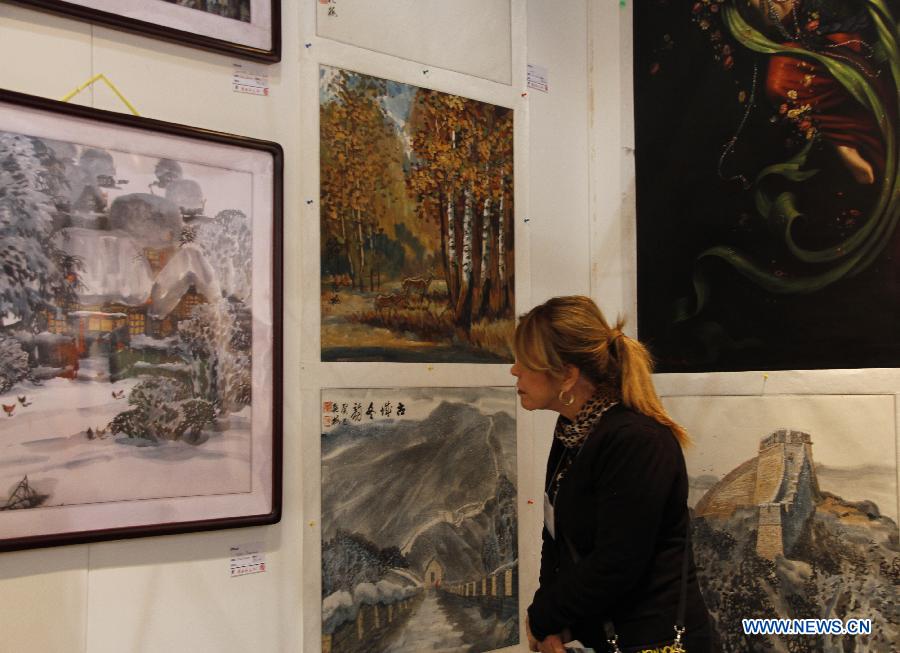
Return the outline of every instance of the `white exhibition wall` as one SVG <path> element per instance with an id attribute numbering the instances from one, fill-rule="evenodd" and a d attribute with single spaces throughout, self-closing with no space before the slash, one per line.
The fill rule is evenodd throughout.
<path id="1" fill-rule="evenodd" d="M 0 554 L 0 653 L 27 651 L 76 653 L 181 651 L 212 652 L 314 652 L 320 650 L 319 434 L 320 389 L 333 387 L 452 386 L 512 385 L 505 365 L 319 363 L 318 66 L 327 64 L 515 108 L 517 301 L 519 313 L 553 295 L 590 292 L 611 317 L 621 310 L 630 315 L 629 333 L 635 330 L 634 199 L 630 10 L 611 0 L 511 0 L 511 86 L 399 58 L 316 36 L 317 0 L 284 0 L 282 63 L 263 67 L 270 76 L 271 95 L 262 97 L 232 92 L 233 59 L 0 3 L 0 87 L 52 98 L 61 97 L 97 73 L 105 73 L 144 116 L 276 141 L 285 149 L 284 513 L 276 526 L 120 541 Z M 898 395 L 900 372 L 893 370 L 796 371 L 661 375 L 657 383 L 664 396 L 779 395 Z M 523 609 L 536 584 L 540 522 L 540 486 L 554 416 L 528 414 L 519 409 L 519 505 Z M 229 578 L 229 546 L 261 541 L 268 565 L 266 573 Z M 114 94 L 98 84 L 72 101 L 99 108 L 126 111 Z M 548 94 L 525 87 L 526 62 L 548 69 Z M 680 403 L 695 413 L 683 416 L 688 423 L 706 408 L 702 399 Z M 897 447 L 884 456 L 897 459 Z M 478 18 L 468 14 L 459 25 Z"/>
<path id="2" fill-rule="evenodd" d="M 234 59 L 0 3 L 0 87 L 50 98 L 60 98 L 98 73 L 106 74 L 143 116 L 280 142 L 285 152 L 284 497 L 282 522 L 274 526 L 108 542 L 0 554 L 0 652 L 37 651 L 43 653 L 192 651 L 221 653 L 315 651 L 320 650 L 319 406 L 321 387 L 385 387 L 402 383 L 409 386 L 511 386 L 506 365 L 319 363 L 318 67 L 327 64 L 509 107 L 515 109 L 517 302 L 519 312 L 552 295 L 590 291 L 588 13 L 595 10 L 606 14 L 600 24 L 615 25 L 624 13 L 615 2 L 589 8 L 586 0 L 563 3 L 522 0 L 510 1 L 511 61 L 494 63 L 513 71 L 510 85 L 317 37 L 317 0 L 284 0 L 282 14 L 284 51 L 279 65 L 240 64 L 269 73 L 268 98 L 232 92 Z M 533 417 L 518 411 L 522 595 L 528 597 L 536 585 L 540 516 L 539 492 L 549 431 L 549 416 Z M 265 573 L 229 578 L 229 547 L 261 542 L 268 568 Z M 128 111 L 110 90 L 98 83 L 71 101 L 113 111 Z M 526 89 L 526 62 L 548 69 L 550 93 Z M 457 25 L 477 22 L 480 2 L 467 4 Z M 617 112 L 618 97 L 606 96 L 600 109 Z M 474 57 L 497 58 L 498 48 L 487 45 Z M 607 62 L 617 76 L 618 55 Z"/>

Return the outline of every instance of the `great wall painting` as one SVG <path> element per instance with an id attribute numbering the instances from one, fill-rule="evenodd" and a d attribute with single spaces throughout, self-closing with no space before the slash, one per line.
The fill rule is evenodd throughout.
<path id="1" fill-rule="evenodd" d="M 516 454 L 515 397 L 509 388 L 347 389 L 322 391 L 322 653 L 416 653 L 427 651 L 474 653 L 506 647 L 518 643 L 517 459 Z"/>
<path id="2" fill-rule="evenodd" d="M 823 652 L 896 651 L 900 635 L 897 588 L 900 581 L 900 551 L 897 526 L 898 500 L 893 395 L 861 396 L 673 397 L 664 400 L 672 415 L 688 428 L 697 445 L 686 452 L 691 485 L 689 501 L 694 514 L 694 546 L 701 585 L 724 651 Z M 833 636 L 744 636 L 740 619 L 753 617 L 818 618 L 872 618 L 873 634 L 854 638 Z"/>

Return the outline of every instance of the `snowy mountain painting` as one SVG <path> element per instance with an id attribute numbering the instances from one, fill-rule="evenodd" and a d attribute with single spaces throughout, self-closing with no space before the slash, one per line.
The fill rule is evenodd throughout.
<path id="1" fill-rule="evenodd" d="M 214 503 L 233 495 L 246 496 L 254 491 L 254 416 L 253 360 L 259 334 L 254 332 L 253 256 L 254 172 L 14 132 L 0 131 L 0 372 L 0 540 L 32 535 L 31 526 L 61 518 L 60 510 L 80 507 L 97 516 L 113 505 L 126 516 L 159 500 L 207 497 Z M 163 522 L 177 521 L 181 508 L 161 507 Z M 123 522 L 99 520 L 97 527 L 133 526 L 130 515 Z M 25 513 L 44 515 L 31 520 Z"/>
<path id="2" fill-rule="evenodd" d="M 429 650 L 472 653 L 511 646 L 518 642 L 518 553 L 517 548 L 515 396 L 510 388 L 323 390 L 322 461 L 322 547 L 323 653 L 375 652 L 412 653 Z"/>

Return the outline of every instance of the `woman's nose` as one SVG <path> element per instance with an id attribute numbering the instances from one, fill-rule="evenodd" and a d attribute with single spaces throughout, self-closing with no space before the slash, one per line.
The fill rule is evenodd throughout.
<path id="1" fill-rule="evenodd" d="M 519 375 L 519 370 L 518 363 L 515 363 L 511 366 L 510 370 L 510 374 L 516 377 L 520 376 Z"/>

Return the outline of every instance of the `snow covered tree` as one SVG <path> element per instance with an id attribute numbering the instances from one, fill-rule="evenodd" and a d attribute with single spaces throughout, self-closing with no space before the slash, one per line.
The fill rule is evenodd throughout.
<path id="1" fill-rule="evenodd" d="M 213 221 L 197 225 L 194 241 L 201 249 L 205 257 L 216 273 L 220 286 L 228 295 L 249 303 L 252 289 L 252 270 L 248 262 L 252 260 L 252 239 L 248 217 L 240 210 L 223 210 L 218 213 Z"/>
<path id="2" fill-rule="evenodd" d="M 182 344 L 182 356 L 190 366 L 194 395 L 204 399 L 216 406 L 220 415 L 237 410 L 251 402 L 251 323 L 249 309 L 239 300 L 221 299 L 215 302 L 197 305 L 192 312 L 192 317 L 179 323 L 179 334 Z"/>
<path id="3" fill-rule="evenodd" d="M 18 341 L 10 337 L 0 335 L 0 393 L 5 393 L 28 374 L 28 355 L 22 348 Z"/>
<path id="4" fill-rule="evenodd" d="M 160 159 L 156 165 L 154 170 L 157 180 L 149 185 L 152 194 L 155 185 L 161 189 L 166 189 L 170 183 L 182 178 L 183 172 L 180 164 L 176 161 L 169 159 Z"/>
<path id="5" fill-rule="evenodd" d="M 52 192 L 61 184 L 49 165 L 53 160 L 53 152 L 38 140 L 7 132 L 0 132 L 0 240 L 4 244 L 0 251 L 0 267 L 3 271 L 0 281 L 0 315 L 20 319 L 25 327 L 36 328 L 42 310 L 48 308 L 50 299 L 66 292 L 66 281 L 59 265 L 63 256 L 53 244 L 55 206 Z"/>
<path id="6" fill-rule="evenodd" d="M 134 388 L 129 396 L 128 402 L 133 408 L 117 415 L 110 424 L 110 428 L 113 433 L 123 433 L 130 437 L 141 438 L 149 440 L 178 440 L 189 434 L 185 439 L 193 443 L 199 442 L 202 429 L 214 420 L 215 410 L 210 402 L 192 397 L 188 385 L 177 379 L 161 377 L 152 377 L 140 383 Z"/>
<path id="7" fill-rule="evenodd" d="M 163 439 L 174 440 L 181 435 L 177 431 L 181 416 L 178 407 L 179 403 L 190 397 L 189 388 L 183 383 L 175 379 L 159 377 L 153 377 L 139 383 L 131 392 L 128 399 L 128 404 L 135 407 L 131 410 L 117 415 L 110 425 L 112 433 L 124 433 L 131 437 L 138 437 L 151 440 Z"/>

